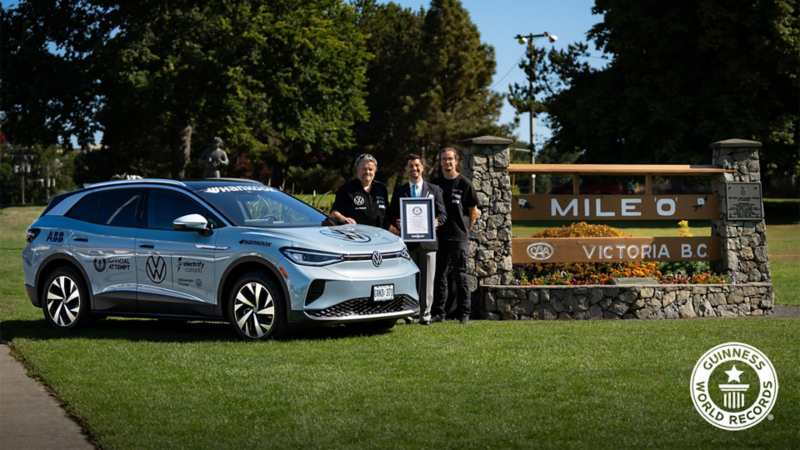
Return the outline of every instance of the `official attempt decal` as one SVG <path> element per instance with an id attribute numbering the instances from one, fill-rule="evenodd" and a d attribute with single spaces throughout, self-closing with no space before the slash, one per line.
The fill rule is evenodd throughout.
<path id="1" fill-rule="evenodd" d="M 751 428 L 767 418 L 772 419 L 770 413 L 776 401 L 778 393 L 778 382 L 776 372 L 770 360 L 759 350 L 749 345 L 736 342 L 730 342 L 713 347 L 699 359 L 693 370 L 690 387 L 692 400 L 696 409 L 707 422 L 721 429 L 734 431 Z"/>

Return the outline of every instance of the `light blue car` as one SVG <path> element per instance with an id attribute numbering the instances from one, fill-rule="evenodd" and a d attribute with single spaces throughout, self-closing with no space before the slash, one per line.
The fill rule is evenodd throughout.
<path id="1" fill-rule="evenodd" d="M 104 182 L 55 197 L 27 232 L 27 244 L 23 252 L 24 282 L 33 305 L 43 309 L 47 323 L 57 329 L 66 330 L 91 324 L 96 319 L 111 316 L 125 316 L 193 320 L 226 320 L 243 339 L 266 339 L 308 324 L 359 323 L 376 328 L 390 328 L 400 319 L 419 311 L 417 288 L 418 271 L 401 239 L 384 230 L 363 225 L 331 226 L 329 218 L 316 209 L 276 189 L 245 180 L 182 182 L 156 179 Z"/>

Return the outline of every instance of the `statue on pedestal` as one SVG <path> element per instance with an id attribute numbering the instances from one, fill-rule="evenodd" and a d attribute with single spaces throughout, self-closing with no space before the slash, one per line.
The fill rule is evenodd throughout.
<path id="1" fill-rule="evenodd" d="M 228 166 L 229 162 L 226 152 L 221 149 L 223 142 L 221 138 L 215 136 L 212 146 L 205 149 L 198 161 L 205 163 L 205 168 L 203 174 L 203 178 L 220 178 L 219 168 Z"/>

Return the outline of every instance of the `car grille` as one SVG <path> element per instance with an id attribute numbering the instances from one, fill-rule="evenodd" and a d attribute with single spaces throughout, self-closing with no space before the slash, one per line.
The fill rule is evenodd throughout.
<path id="1" fill-rule="evenodd" d="M 370 298 L 361 298 L 349 300 L 326 309 L 320 310 L 305 310 L 306 315 L 313 318 L 343 318 L 353 316 L 366 316 L 413 310 L 419 307 L 418 302 L 411 297 L 405 294 L 396 296 L 394 300 L 387 302 L 373 303 Z"/>

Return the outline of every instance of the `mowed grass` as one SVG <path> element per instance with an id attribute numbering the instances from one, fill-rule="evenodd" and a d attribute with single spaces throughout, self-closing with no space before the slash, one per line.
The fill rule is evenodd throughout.
<path id="1" fill-rule="evenodd" d="M 795 448 L 800 439 L 796 417 L 800 407 L 800 320 L 767 318 L 652 321 L 497 322 L 477 321 L 466 327 L 454 322 L 427 327 L 398 325 L 391 332 L 361 335 L 340 327 L 303 333 L 282 341 L 251 343 L 237 341 L 227 323 L 174 323 L 151 320 L 107 319 L 88 329 L 62 334 L 47 327 L 40 309 L 32 307 L 22 287 L 21 258 L 25 230 L 42 208 L 8 208 L 0 213 L 0 332 L 31 373 L 50 388 L 96 443 L 106 449 L 189 448 L 594 448 Z M 732 341 L 751 344 L 769 356 L 778 374 L 780 387 L 773 417 L 746 431 L 728 432 L 712 427 L 694 409 L 689 393 L 690 374 L 698 358 L 715 345 Z"/>

